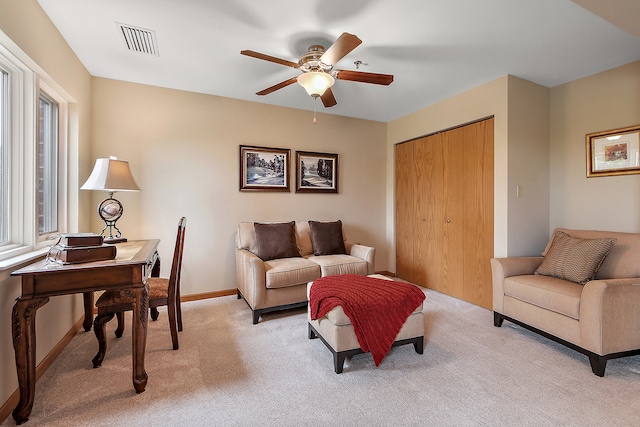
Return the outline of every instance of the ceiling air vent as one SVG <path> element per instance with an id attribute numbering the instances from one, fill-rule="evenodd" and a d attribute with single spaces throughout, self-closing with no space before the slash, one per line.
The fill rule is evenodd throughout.
<path id="1" fill-rule="evenodd" d="M 123 36 L 124 42 L 127 48 L 132 51 L 159 56 L 155 34 L 153 30 L 146 29 L 118 23 L 117 24 L 120 34 Z"/>

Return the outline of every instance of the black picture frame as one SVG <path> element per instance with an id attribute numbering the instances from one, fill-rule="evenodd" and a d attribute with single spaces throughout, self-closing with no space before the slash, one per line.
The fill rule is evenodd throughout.
<path id="1" fill-rule="evenodd" d="M 240 191 L 247 192 L 290 192 L 290 149 L 240 145 Z"/>
<path id="2" fill-rule="evenodd" d="M 338 165 L 339 155 L 332 153 L 327 153 L 303 151 L 296 151 L 296 193 L 338 193 L 339 171 Z"/>

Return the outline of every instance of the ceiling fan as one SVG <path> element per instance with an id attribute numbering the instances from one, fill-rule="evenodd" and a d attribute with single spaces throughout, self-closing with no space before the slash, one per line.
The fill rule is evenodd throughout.
<path id="1" fill-rule="evenodd" d="M 319 97 L 325 107 L 331 107 L 337 104 L 336 100 L 331 89 L 336 79 L 341 80 L 353 81 L 383 85 L 388 85 L 393 82 L 394 76 L 389 74 L 382 74 L 348 70 L 333 70 L 334 65 L 363 42 L 357 36 L 345 32 L 327 49 L 319 45 L 311 45 L 307 52 L 301 55 L 297 63 L 249 50 L 242 50 L 240 54 L 295 68 L 303 73 L 297 77 L 293 77 L 256 93 L 258 95 L 266 95 L 297 82 L 304 87 L 308 94 L 316 99 Z"/>

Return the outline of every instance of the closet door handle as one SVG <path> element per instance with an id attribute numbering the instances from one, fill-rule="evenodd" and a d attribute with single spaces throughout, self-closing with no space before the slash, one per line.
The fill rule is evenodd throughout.
<path id="1" fill-rule="evenodd" d="M 451 220 L 449 219 L 446 220 L 447 223 L 451 223 Z"/>

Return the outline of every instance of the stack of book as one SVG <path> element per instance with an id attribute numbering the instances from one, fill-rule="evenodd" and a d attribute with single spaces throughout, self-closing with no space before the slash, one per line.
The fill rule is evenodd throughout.
<path id="1" fill-rule="evenodd" d="M 113 259 L 116 257 L 116 246 L 107 244 L 104 244 L 103 236 L 92 233 L 62 233 L 60 237 L 59 241 L 51 248 L 47 256 L 49 260 L 62 264 L 70 264 L 97 261 Z"/>

